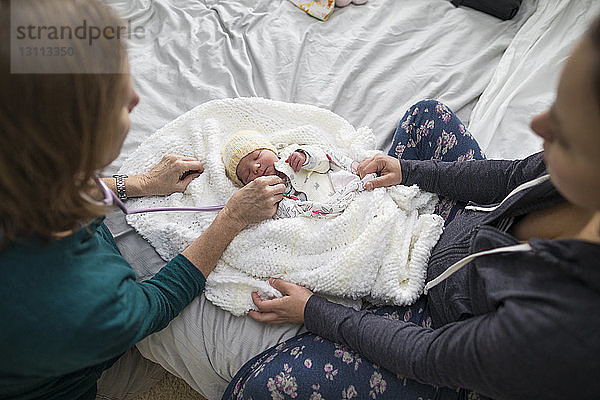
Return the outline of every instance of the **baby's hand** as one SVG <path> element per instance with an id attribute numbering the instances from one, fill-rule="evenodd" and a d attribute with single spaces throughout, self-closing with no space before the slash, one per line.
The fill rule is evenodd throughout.
<path id="1" fill-rule="evenodd" d="M 306 161 L 306 155 L 298 151 L 294 151 L 286 160 L 286 161 L 294 171 L 294 172 L 298 172 L 299 171 Z"/>

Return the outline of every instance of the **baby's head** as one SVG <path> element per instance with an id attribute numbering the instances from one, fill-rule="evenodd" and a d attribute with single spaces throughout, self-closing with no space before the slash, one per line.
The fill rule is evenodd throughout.
<path id="1" fill-rule="evenodd" d="M 221 154 L 227 176 L 237 184 L 242 186 L 250 182 L 260 176 L 275 175 L 277 174 L 273 164 L 279 160 L 275 148 L 269 140 L 256 131 L 244 130 L 236 133 L 226 143 Z"/>

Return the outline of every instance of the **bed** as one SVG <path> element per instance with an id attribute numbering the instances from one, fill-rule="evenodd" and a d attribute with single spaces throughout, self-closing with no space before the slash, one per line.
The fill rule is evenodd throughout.
<path id="1" fill-rule="evenodd" d="M 398 121 L 409 106 L 421 99 L 434 98 L 442 101 L 456 112 L 479 142 L 488 158 L 520 158 L 541 150 L 541 142 L 528 128 L 530 117 L 547 108 L 552 102 L 561 67 L 577 40 L 600 9 L 600 3 L 593 0 L 525 0 L 515 18 L 507 22 L 468 8 L 456 8 L 447 0 L 371 0 L 365 5 L 336 9 L 326 22 L 311 17 L 286 0 L 109 0 L 122 17 L 144 31 L 129 41 L 129 57 L 134 86 L 142 100 L 131 117 L 132 125 L 121 154 L 103 173 L 108 176 L 116 172 L 131 153 L 151 134 L 180 115 L 209 100 L 236 97 L 260 97 L 289 102 L 311 104 L 328 109 L 343 117 L 356 127 L 367 126 L 374 130 L 378 149 L 387 150 Z M 141 352 L 184 380 L 208 398 L 214 398 L 236 371 L 236 364 L 215 372 L 214 378 L 220 382 L 207 382 L 201 371 L 202 366 L 192 358 L 173 360 L 174 353 L 183 351 L 173 334 L 165 333 L 145 342 Z M 137 274 L 142 280 L 156 272 L 163 262 L 117 215 L 111 215 L 111 231 L 131 238 L 120 244 L 121 249 L 138 255 Z M 201 323 L 193 319 L 204 305 L 196 301 L 177 318 L 179 334 L 187 336 L 204 335 Z M 208 337 L 202 346 L 210 347 Z M 240 361 L 251 353 L 239 355 Z"/>

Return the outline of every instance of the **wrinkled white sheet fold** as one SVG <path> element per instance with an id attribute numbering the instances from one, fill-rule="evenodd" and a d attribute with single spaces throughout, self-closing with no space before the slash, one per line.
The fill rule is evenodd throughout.
<path id="1" fill-rule="evenodd" d="M 564 63 L 575 45 L 594 18 L 600 14 L 600 2 L 593 0 L 539 0 L 537 10 L 518 32 L 502 58 L 489 85 L 481 96 L 471 115 L 469 129 L 475 136 L 489 158 L 515 159 L 524 157 L 541 150 L 541 139 L 533 135 L 528 127 L 533 116 L 548 109 L 554 100 L 559 77 Z"/>

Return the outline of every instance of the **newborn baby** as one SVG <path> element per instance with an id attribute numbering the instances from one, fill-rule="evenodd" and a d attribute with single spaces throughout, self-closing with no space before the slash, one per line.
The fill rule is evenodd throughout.
<path id="1" fill-rule="evenodd" d="M 358 162 L 333 149 L 324 149 L 319 146 L 292 144 L 278 151 L 273 144 L 261 134 L 255 131 L 239 131 L 228 140 L 221 154 L 227 176 L 237 184 L 243 186 L 260 176 L 279 175 L 286 184 L 286 191 L 275 216 L 277 218 L 303 215 L 332 216 L 340 214 L 356 194 L 364 189 L 364 184 L 375 176 L 371 174 L 361 180 L 356 173 Z"/>

